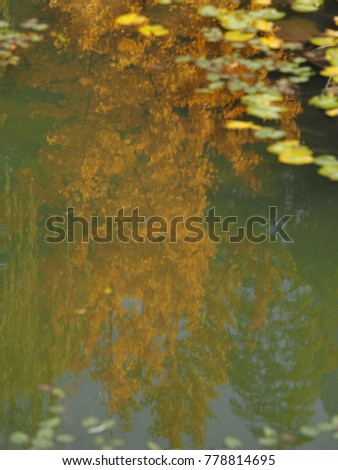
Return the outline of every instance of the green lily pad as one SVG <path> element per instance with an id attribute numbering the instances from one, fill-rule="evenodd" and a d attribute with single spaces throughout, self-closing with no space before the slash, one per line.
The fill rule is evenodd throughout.
<path id="1" fill-rule="evenodd" d="M 318 172 L 319 174 L 327 177 L 333 181 L 338 181 L 338 166 L 336 165 L 327 165 L 322 167 L 318 170 Z"/>
<path id="2" fill-rule="evenodd" d="M 242 443 L 238 438 L 230 436 L 226 436 L 224 439 L 224 443 L 228 449 L 237 449 L 242 447 Z"/>
<path id="3" fill-rule="evenodd" d="M 323 422 L 321 423 L 317 423 L 316 426 L 317 429 L 322 432 L 326 432 L 331 431 L 335 429 L 335 425 L 333 423 L 329 422 Z"/>
<path id="4" fill-rule="evenodd" d="M 19 446 L 27 444 L 29 441 L 30 440 L 28 435 L 22 432 L 15 432 L 10 435 L 10 441 L 14 444 Z"/>
<path id="5" fill-rule="evenodd" d="M 265 447 L 273 447 L 277 445 L 278 444 L 278 440 L 274 437 L 263 437 L 258 439 L 259 444 L 260 444 Z"/>
<path id="6" fill-rule="evenodd" d="M 43 421 L 39 423 L 40 428 L 51 428 L 58 427 L 61 423 L 61 419 L 58 417 L 53 417 L 53 418 L 46 420 Z"/>
<path id="7" fill-rule="evenodd" d="M 200 16 L 209 17 L 217 17 L 217 16 L 219 13 L 218 9 L 215 6 L 211 5 L 207 5 L 198 9 L 198 13 Z"/>
<path id="8" fill-rule="evenodd" d="M 281 130 L 279 130 L 269 127 L 262 127 L 262 128 L 255 131 L 254 132 L 254 136 L 261 139 L 279 139 L 284 137 L 285 136 L 285 132 Z"/>
<path id="9" fill-rule="evenodd" d="M 315 96 L 309 100 L 309 104 L 316 107 L 323 109 L 332 109 L 338 107 L 338 97 L 326 95 L 317 95 L 319 96 Z"/>
<path id="10" fill-rule="evenodd" d="M 300 433 L 305 436 L 307 437 L 311 437 L 313 438 L 318 436 L 319 432 L 315 427 L 305 426 L 304 426 L 300 428 Z"/>
<path id="11" fill-rule="evenodd" d="M 297 140 L 284 140 L 275 143 L 269 146 L 267 150 L 271 153 L 278 154 L 289 151 L 290 149 L 295 147 L 299 145 L 299 141 Z"/>
<path id="12" fill-rule="evenodd" d="M 82 419 L 81 424 L 85 428 L 94 426 L 98 425 L 98 424 L 100 421 L 97 417 L 93 416 L 89 416 L 87 417 Z"/>
<path id="13" fill-rule="evenodd" d="M 332 166 L 333 165 L 338 165 L 338 161 L 335 156 L 331 155 L 321 155 L 317 157 L 316 156 L 314 163 L 320 166 L 324 166 L 328 165 Z"/>
<path id="14" fill-rule="evenodd" d="M 159 444 L 157 444 L 152 441 L 148 440 L 146 443 L 148 449 L 153 450 L 161 450 L 161 448 L 157 445 Z"/>

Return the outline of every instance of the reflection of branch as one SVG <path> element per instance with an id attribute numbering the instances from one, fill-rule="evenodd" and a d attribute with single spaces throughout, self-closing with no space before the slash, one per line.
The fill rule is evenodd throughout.
<path id="1" fill-rule="evenodd" d="M 91 100 L 92 93 L 89 90 L 87 101 L 86 108 L 85 112 L 84 123 L 86 123 L 88 117 Z M 91 71 L 92 61 L 94 52 L 92 51 L 91 51 L 89 59 L 88 68 L 88 75 L 90 75 Z"/>
<path id="2" fill-rule="evenodd" d="M 153 87 L 156 98 L 157 96 L 158 98 L 159 94 L 157 90 L 156 86 L 151 73 L 149 73 L 148 76 L 149 76 L 149 80 L 151 84 Z"/>

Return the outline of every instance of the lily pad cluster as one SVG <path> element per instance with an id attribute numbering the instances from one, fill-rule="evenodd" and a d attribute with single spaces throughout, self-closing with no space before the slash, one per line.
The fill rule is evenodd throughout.
<path id="1" fill-rule="evenodd" d="M 284 17 L 285 13 L 271 7 L 271 0 L 251 0 L 251 4 L 243 8 L 233 4 L 227 8 L 208 5 L 199 8 L 198 13 L 213 23 L 202 30 L 207 42 L 224 42 L 228 52 L 222 56 L 210 58 L 204 56 L 196 59 L 190 56 L 181 57 L 176 62 L 191 62 L 206 71 L 207 86 L 196 90 L 199 93 L 209 93 L 224 88 L 237 93 L 239 101 L 244 105 L 246 114 L 262 121 L 269 120 L 279 120 L 286 108 L 283 104 L 286 95 L 294 93 L 294 86 L 307 82 L 314 73 L 313 67 L 302 54 L 294 54 L 295 49 L 302 51 L 303 45 L 298 43 L 284 42 L 277 34 L 274 22 Z M 327 63 L 320 74 L 329 78 L 330 82 L 324 91 L 318 96 L 314 96 L 308 103 L 324 110 L 329 117 L 338 116 L 338 97 L 335 92 L 338 79 L 338 31 L 329 28 L 322 36 L 313 38 L 312 43 L 322 49 Z M 325 165 L 322 156 L 316 157 L 308 147 L 293 140 L 282 140 L 270 146 L 269 151 L 278 155 L 278 160 L 286 164 L 299 165 L 316 163 L 321 166 L 320 174 L 336 181 L 337 173 L 335 164 Z M 264 140 L 279 140 L 285 138 L 285 132 L 280 129 L 245 120 L 246 121 L 228 121 L 224 127 L 231 130 L 252 129 L 255 137 Z M 293 10 L 299 12 L 314 12 L 323 4 L 323 0 L 295 0 L 290 4 Z M 333 21 L 338 25 L 338 16 Z"/>
<path id="2" fill-rule="evenodd" d="M 285 42 L 275 34 L 275 29 L 274 21 L 279 20 L 284 17 L 285 13 L 271 7 L 269 0 L 255 0 L 250 8 L 219 8 L 212 5 L 204 6 L 198 10 L 200 15 L 214 20 L 216 24 L 203 30 L 206 40 L 210 42 L 224 41 L 230 50 L 226 55 L 210 59 L 202 57 L 195 60 L 191 57 L 180 58 L 180 61 L 194 61 L 197 66 L 207 71 L 206 77 L 209 83 L 207 87 L 196 90 L 200 93 L 207 93 L 225 87 L 234 92 L 242 93 L 240 100 L 245 107 L 248 115 L 264 120 L 278 120 L 286 109 L 282 104 L 285 94 L 290 92 L 294 84 L 307 82 L 313 73 L 312 67 L 305 64 L 307 60 L 303 57 L 288 56 L 286 52 L 302 48 L 301 44 Z M 281 130 L 268 127 L 271 132 L 260 130 L 259 135 L 264 135 L 264 138 L 276 139 L 281 137 Z M 277 72 L 278 76 L 285 76 L 284 80 L 271 78 L 271 74 Z"/>
<path id="3" fill-rule="evenodd" d="M 48 24 L 39 23 L 37 19 L 33 18 L 26 21 L 20 24 L 20 30 L 18 31 L 12 29 L 8 22 L 0 20 L 0 69 L 10 65 L 17 65 L 20 60 L 18 53 L 19 49 L 26 49 L 34 43 L 41 41 L 43 37 L 40 33 L 48 28 Z"/>
<path id="4" fill-rule="evenodd" d="M 66 411 L 66 407 L 64 401 L 66 395 L 63 390 L 52 385 L 46 384 L 40 384 L 39 389 L 47 394 L 51 404 L 48 409 L 48 418 L 39 422 L 37 432 L 31 433 L 16 431 L 10 435 L 10 442 L 17 447 L 26 449 L 39 450 L 58 448 L 72 444 L 75 440 L 75 436 L 60 432 L 63 422 L 63 417 Z M 116 423 L 113 419 L 101 420 L 94 416 L 89 416 L 82 419 L 81 424 L 82 429 L 88 434 L 96 436 L 95 443 L 100 449 L 109 450 L 123 446 L 124 442 L 119 439 L 114 439 L 106 434 L 115 427 Z"/>
<path id="5" fill-rule="evenodd" d="M 116 25 L 121 26 L 138 26 L 138 32 L 147 37 L 152 37 L 152 36 L 156 37 L 165 36 L 169 34 L 169 30 L 158 24 L 153 24 L 155 25 L 148 24 L 149 22 L 148 18 L 142 15 L 135 13 L 131 12 L 120 16 L 115 21 Z"/>

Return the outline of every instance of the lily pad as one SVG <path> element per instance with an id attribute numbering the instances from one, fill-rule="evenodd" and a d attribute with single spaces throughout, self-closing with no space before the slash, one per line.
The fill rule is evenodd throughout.
<path id="1" fill-rule="evenodd" d="M 333 181 L 338 181 L 338 165 L 328 165 L 321 167 L 318 171 L 319 174 L 327 177 Z"/>
<path id="2" fill-rule="evenodd" d="M 228 449 L 238 449 L 242 447 L 242 443 L 238 438 L 230 436 L 226 436 L 224 439 L 224 443 Z"/>
<path id="3" fill-rule="evenodd" d="M 335 156 L 331 155 L 321 155 L 317 157 L 316 156 L 314 163 L 320 166 L 324 166 L 328 165 L 332 166 L 333 165 L 338 165 L 338 161 Z"/>
<path id="4" fill-rule="evenodd" d="M 27 444 L 29 441 L 30 440 L 28 435 L 22 432 L 15 432 L 10 435 L 10 441 L 14 444 L 19 446 Z"/>

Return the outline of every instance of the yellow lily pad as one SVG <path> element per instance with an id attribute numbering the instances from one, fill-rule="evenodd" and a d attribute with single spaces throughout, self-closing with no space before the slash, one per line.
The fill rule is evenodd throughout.
<path id="1" fill-rule="evenodd" d="M 266 46 L 270 48 L 271 49 L 277 49 L 281 48 L 283 44 L 283 40 L 275 36 L 271 36 L 269 37 L 265 37 L 260 39 L 261 44 Z"/>
<path id="2" fill-rule="evenodd" d="M 242 33 L 239 31 L 229 31 L 224 34 L 224 39 L 231 42 L 244 42 L 249 40 L 253 38 L 256 35 L 253 33 Z"/>
<path id="3" fill-rule="evenodd" d="M 319 73 L 323 76 L 329 77 L 338 74 L 338 66 L 328 66 Z"/>
<path id="4" fill-rule="evenodd" d="M 251 121 L 230 120 L 229 120 L 228 120 L 225 125 L 226 128 L 229 129 L 235 130 L 248 129 L 252 129 L 256 130 L 261 128 L 261 126 L 255 124 Z"/>
<path id="5" fill-rule="evenodd" d="M 255 20 L 254 26 L 257 30 L 265 32 L 271 32 L 273 29 L 273 23 L 269 21 L 265 20 L 257 20 L 256 22 Z"/>
<path id="6" fill-rule="evenodd" d="M 130 13 L 128 14 L 122 15 L 117 18 L 115 22 L 116 24 L 124 26 L 135 25 L 140 25 L 144 23 L 148 20 L 145 16 L 139 15 L 135 13 Z"/>
<path id="7" fill-rule="evenodd" d="M 291 154 L 287 153 L 283 153 L 278 156 L 278 160 L 282 163 L 294 165 L 300 165 L 309 164 L 314 162 L 314 157 L 310 155 L 305 155 L 295 156 Z"/>
<path id="8" fill-rule="evenodd" d="M 334 109 L 327 110 L 325 113 L 326 115 L 330 117 L 334 117 L 338 116 L 338 108 L 334 108 Z"/>
<path id="9" fill-rule="evenodd" d="M 254 5 L 267 6 L 271 5 L 271 0 L 251 0 L 251 4 Z"/>
<path id="10" fill-rule="evenodd" d="M 139 32 L 144 35 L 148 37 L 154 36 L 159 37 L 169 34 L 169 30 L 160 25 L 146 25 L 139 28 Z"/>

